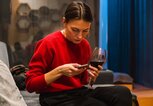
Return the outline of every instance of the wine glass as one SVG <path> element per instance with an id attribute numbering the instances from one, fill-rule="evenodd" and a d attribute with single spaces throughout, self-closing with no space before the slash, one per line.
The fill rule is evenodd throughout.
<path id="1" fill-rule="evenodd" d="M 91 56 L 90 63 L 91 66 L 98 68 L 98 65 L 102 65 L 101 66 L 106 62 L 106 50 L 103 49 L 99 47 L 95 47 Z"/>
<path id="2" fill-rule="evenodd" d="M 106 50 L 103 49 L 99 47 L 95 47 L 93 51 L 91 57 L 89 65 L 90 63 L 90 65 L 99 69 L 98 65 L 99 67 L 99 65 L 102 66 L 106 61 Z M 92 78 L 89 77 L 89 86 L 91 89 L 94 82 L 92 79 Z M 90 70 L 89 69 L 89 71 L 90 71 Z"/>

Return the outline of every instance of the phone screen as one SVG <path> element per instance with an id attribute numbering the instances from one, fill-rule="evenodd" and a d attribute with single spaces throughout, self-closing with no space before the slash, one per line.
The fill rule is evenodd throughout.
<path id="1" fill-rule="evenodd" d="M 77 67 L 79 69 L 84 68 L 88 68 L 89 66 L 89 64 L 84 64 Z"/>

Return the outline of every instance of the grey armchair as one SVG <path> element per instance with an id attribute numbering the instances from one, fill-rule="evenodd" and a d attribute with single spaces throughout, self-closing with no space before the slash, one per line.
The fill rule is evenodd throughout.
<path id="1" fill-rule="evenodd" d="M 114 80 L 113 71 L 106 69 L 108 70 L 102 70 L 96 80 L 94 84 L 113 84 L 113 78 Z"/>

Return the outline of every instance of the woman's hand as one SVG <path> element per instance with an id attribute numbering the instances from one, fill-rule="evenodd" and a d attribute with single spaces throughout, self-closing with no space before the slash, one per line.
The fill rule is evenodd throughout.
<path id="1" fill-rule="evenodd" d="M 102 71 L 103 67 L 99 65 L 98 68 L 96 68 L 90 65 L 89 68 L 88 72 L 89 74 L 90 82 L 91 86 L 96 80 L 99 75 L 101 69 Z"/>
<path id="2" fill-rule="evenodd" d="M 52 70 L 45 74 L 45 80 L 48 85 L 52 82 L 53 82 L 59 78 L 64 75 L 70 77 L 77 75 L 81 73 L 87 69 L 88 68 L 77 68 L 81 65 L 80 64 L 74 63 L 69 63 L 71 64 L 66 64 L 59 66 L 56 68 Z"/>
<path id="3" fill-rule="evenodd" d="M 58 70 L 64 75 L 70 77 L 77 75 L 81 73 L 87 69 L 85 68 L 77 68 L 81 65 L 76 63 L 75 63 L 71 63 L 69 64 L 65 64 L 61 66 L 57 67 L 60 68 Z"/>

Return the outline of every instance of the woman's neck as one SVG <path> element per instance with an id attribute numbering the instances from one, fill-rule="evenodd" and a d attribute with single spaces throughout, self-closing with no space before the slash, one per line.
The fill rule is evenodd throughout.
<path id="1" fill-rule="evenodd" d="M 65 29 L 62 29 L 61 32 L 64 36 L 66 39 L 66 36 Z"/>

